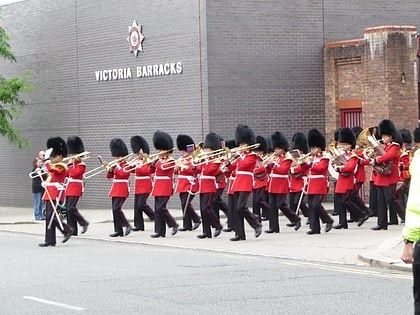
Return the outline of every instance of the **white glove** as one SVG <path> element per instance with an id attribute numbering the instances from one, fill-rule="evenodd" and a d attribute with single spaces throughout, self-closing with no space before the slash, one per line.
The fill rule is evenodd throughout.
<path id="1" fill-rule="evenodd" d="M 46 150 L 45 153 L 45 160 L 50 159 L 51 155 L 53 151 L 53 148 L 50 148 Z"/>

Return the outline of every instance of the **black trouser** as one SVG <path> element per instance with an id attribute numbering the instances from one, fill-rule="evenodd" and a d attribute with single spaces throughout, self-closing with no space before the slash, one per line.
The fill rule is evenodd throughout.
<path id="1" fill-rule="evenodd" d="M 393 197 L 393 193 L 395 185 L 393 184 L 392 184 L 388 186 L 376 186 L 377 188 L 377 224 L 382 228 L 387 228 L 388 224 L 388 210 L 390 207 Z"/>
<path id="2" fill-rule="evenodd" d="M 289 195 L 289 201 L 290 209 L 297 214 L 300 208 L 301 211 L 304 216 L 305 217 L 309 217 L 308 208 L 308 207 L 304 201 L 304 193 L 302 192 L 290 192 Z M 299 205 L 299 201 L 302 198 L 300 205 Z M 298 208 L 298 204 L 299 206 L 299 209 Z"/>
<path id="3" fill-rule="evenodd" d="M 312 195 L 308 195 L 309 216 L 310 230 L 316 233 L 320 233 L 321 228 L 320 227 L 320 223 L 321 209 L 323 209 L 322 204 L 321 204 L 324 197 L 324 195 L 318 194 L 310 194 Z M 332 222 L 332 218 L 331 220 L 330 224 Z"/>
<path id="4" fill-rule="evenodd" d="M 140 194 L 136 194 L 134 197 L 134 225 L 135 227 L 141 229 L 139 230 L 144 230 L 144 222 L 143 213 L 145 213 L 150 219 L 152 222 L 154 219 L 154 212 L 152 208 L 147 204 L 147 200 L 149 196 L 149 193 L 144 193 Z"/>
<path id="5" fill-rule="evenodd" d="M 219 188 L 213 196 L 213 205 L 212 203 L 213 210 L 216 216 L 219 220 L 220 222 L 220 217 L 219 210 L 222 210 L 226 217 L 228 217 L 228 206 L 222 198 L 222 193 L 223 195 L 224 188 Z"/>
<path id="6" fill-rule="evenodd" d="M 361 197 L 360 198 L 359 192 L 363 184 L 362 182 L 356 182 L 355 185 L 354 189 L 350 191 L 349 200 L 351 202 L 352 206 L 358 208 L 362 213 L 362 215 L 366 215 L 369 214 L 369 210 L 366 206 L 364 202 Z M 354 218 L 355 220 L 360 219 L 358 218 Z"/>
<path id="7" fill-rule="evenodd" d="M 166 224 L 170 227 L 174 227 L 177 225 L 176 221 L 173 217 L 169 212 L 166 206 L 168 202 L 170 197 L 168 196 L 155 196 L 155 233 L 159 234 L 161 236 L 166 236 Z"/>
<path id="8" fill-rule="evenodd" d="M 212 237 L 211 228 L 212 227 L 216 228 L 220 228 L 221 226 L 219 221 L 214 212 L 212 207 L 213 201 L 213 193 L 201 193 L 200 196 L 200 210 L 202 221 L 202 228 L 203 234 L 210 238 Z"/>
<path id="9" fill-rule="evenodd" d="M 350 210 L 351 217 L 357 220 L 361 218 L 362 214 L 361 210 L 356 207 L 352 204 L 350 200 L 350 196 L 351 190 L 349 190 L 345 193 L 336 193 L 339 203 L 338 202 L 339 210 L 338 208 L 339 216 L 339 224 L 343 226 L 344 227 L 348 227 L 347 218 L 347 213 L 346 209 Z"/>
<path id="10" fill-rule="evenodd" d="M 45 243 L 52 244 L 56 245 L 56 227 L 60 230 L 62 234 L 66 234 L 70 232 L 71 229 L 70 226 L 63 222 L 62 223 L 63 229 L 61 228 L 58 220 L 56 214 L 54 214 L 54 212 L 52 204 L 50 201 L 46 201 L 46 214 L 45 235 Z M 51 227 L 49 229 L 49 224 L 51 220 L 52 219 Z"/>
<path id="11" fill-rule="evenodd" d="M 116 232 L 121 236 L 123 236 L 123 226 L 128 228 L 129 224 L 123 212 L 122 211 L 122 206 L 127 198 L 121 197 L 112 197 L 112 210 L 114 226 L 114 232 Z"/>
<path id="12" fill-rule="evenodd" d="M 195 195 L 188 192 L 180 192 L 179 195 L 181 203 L 182 210 L 183 216 L 183 227 L 189 230 L 193 229 L 192 228 L 192 222 L 197 223 L 201 222 L 200 221 L 200 217 L 199 217 L 191 203 Z"/>
<path id="13" fill-rule="evenodd" d="M 77 204 L 80 197 L 76 196 L 67 196 L 66 199 L 67 218 L 67 222 L 69 225 L 73 230 L 73 235 L 78 235 L 78 225 L 79 223 L 82 227 L 83 226 L 87 225 L 87 222 L 84 218 L 80 213 L 77 207 Z"/>
<path id="14" fill-rule="evenodd" d="M 278 209 L 280 209 L 284 215 L 288 218 L 291 223 L 296 223 L 301 219 L 287 206 L 286 200 L 287 194 L 277 193 L 269 193 L 270 216 L 269 217 L 269 229 L 275 232 L 280 232 L 279 221 L 279 216 Z"/>
<path id="15" fill-rule="evenodd" d="M 372 215 L 373 216 L 377 216 L 378 211 L 377 202 L 377 186 L 373 184 L 375 183 L 372 181 L 370 181 L 369 191 L 369 209 Z"/>
<path id="16" fill-rule="evenodd" d="M 269 216 L 270 208 L 268 203 L 266 202 L 267 200 L 265 187 L 261 187 L 261 188 L 254 189 L 252 193 L 253 195 L 253 202 L 252 206 L 254 215 L 257 215 L 261 222 L 261 217 L 265 217 L 266 218 Z"/>
<path id="17" fill-rule="evenodd" d="M 397 215 L 403 220 L 405 220 L 405 210 L 402 206 L 400 202 L 400 191 L 395 190 L 396 185 L 394 185 L 394 190 L 391 202 L 390 201 L 389 218 L 389 223 L 394 224 L 398 224 L 398 219 Z"/>
<path id="18" fill-rule="evenodd" d="M 253 213 L 248 209 L 247 203 L 249 198 L 250 192 L 234 192 L 236 205 L 235 210 L 235 233 L 240 239 L 244 240 L 246 239 L 244 223 L 245 218 L 252 228 L 256 229 L 260 225 L 259 218 Z"/>
<path id="19" fill-rule="evenodd" d="M 235 195 L 233 194 L 229 194 L 228 197 L 228 228 L 230 228 L 234 229 L 235 227 Z"/>
<path id="20" fill-rule="evenodd" d="M 415 243 L 414 246 L 413 256 L 414 260 L 412 265 L 413 279 L 413 285 L 414 305 L 415 315 L 420 315 L 420 243 Z"/>

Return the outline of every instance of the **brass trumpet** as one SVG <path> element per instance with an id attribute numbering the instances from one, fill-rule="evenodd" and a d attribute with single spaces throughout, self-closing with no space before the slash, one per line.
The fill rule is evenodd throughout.
<path id="1" fill-rule="evenodd" d="M 111 168 L 115 166 L 120 162 L 134 156 L 134 152 L 129 154 L 123 157 L 121 157 L 109 162 L 105 161 L 103 161 L 101 156 L 98 156 L 99 162 L 100 160 L 101 165 L 93 169 L 88 171 L 83 175 L 84 179 L 87 179 L 97 175 L 105 171 L 107 171 Z"/>

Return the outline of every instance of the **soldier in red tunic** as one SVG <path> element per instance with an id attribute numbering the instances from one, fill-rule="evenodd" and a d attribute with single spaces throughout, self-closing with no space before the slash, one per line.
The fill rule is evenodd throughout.
<path id="1" fill-rule="evenodd" d="M 112 179 L 112 186 L 108 196 L 112 198 L 112 209 L 114 225 L 114 233 L 110 234 L 110 237 L 126 236 L 130 234 L 132 228 L 125 216 L 122 210 L 122 206 L 129 195 L 129 183 L 130 171 L 125 168 L 127 163 L 124 158 L 124 157 L 128 155 L 128 150 L 126 145 L 122 139 L 115 138 L 110 141 L 110 148 L 112 156 L 116 159 L 117 162 L 109 168 L 105 178 Z M 125 227 L 125 230 L 123 234 L 123 227 Z"/>
<path id="2" fill-rule="evenodd" d="M 152 181 L 150 167 L 150 163 L 145 163 L 144 154 L 150 154 L 149 144 L 142 136 L 133 136 L 130 140 L 130 142 L 133 153 L 137 154 L 136 162 L 131 169 L 135 176 L 134 216 L 134 226 L 133 231 L 144 231 L 144 223 L 143 212 L 147 215 L 152 222 L 154 219 L 154 210 L 148 205 L 147 200 L 152 190 Z"/>
<path id="3" fill-rule="evenodd" d="M 261 136 L 256 136 L 256 143 L 260 144 L 258 148 L 254 150 L 258 157 L 255 169 L 254 170 L 254 183 L 253 181 L 252 203 L 253 213 L 258 216 L 261 223 L 261 217 L 268 217 L 269 210 L 269 206 L 267 202 L 267 193 L 266 189 L 268 182 L 268 175 L 267 170 L 264 164 L 264 160 L 267 156 L 267 143 L 265 138 Z"/>
<path id="4" fill-rule="evenodd" d="M 153 238 L 166 237 L 166 224 L 172 228 L 172 235 L 176 234 L 178 230 L 178 225 L 173 217 L 167 208 L 167 204 L 170 198 L 173 194 L 173 186 L 175 162 L 171 155 L 173 151 L 173 141 L 170 135 L 161 131 L 156 131 L 153 136 L 153 142 L 155 149 L 159 151 L 159 157 L 151 163 L 151 170 L 154 174 L 154 182 L 152 192 L 152 194 L 155 198 L 155 225 L 154 227 L 155 233 L 150 236 Z"/>
<path id="5" fill-rule="evenodd" d="M 226 167 L 221 171 L 223 171 L 228 181 L 227 182 L 227 209 L 228 207 L 227 216 L 227 227 L 222 231 L 226 232 L 230 232 L 234 230 L 235 218 L 234 220 L 235 210 L 235 206 L 234 193 L 232 190 L 235 178 L 235 170 L 231 167 Z M 232 149 L 236 147 L 236 143 L 235 140 L 228 140 L 225 144 L 227 148 Z"/>
<path id="6" fill-rule="evenodd" d="M 59 137 L 49 138 L 47 144 L 49 155 L 46 152 L 46 158 L 45 165 L 49 175 L 46 181 L 43 183 L 45 187 L 45 191 L 42 199 L 46 202 L 46 214 L 45 237 L 45 242 L 38 245 L 41 247 L 56 246 L 56 227 L 63 233 L 64 237 L 62 241 L 63 243 L 67 242 L 73 233 L 72 228 L 58 218 L 57 208 L 56 208 L 59 201 L 60 194 L 60 190 L 64 189 L 63 184 L 67 174 L 67 166 L 62 162 L 63 158 L 67 156 L 67 149 L 65 141 Z"/>
<path id="7" fill-rule="evenodd" d="M 214 237 L 219 236 L 222 230 L 222 225 L 213 210 L 213 202 L 216 191 L 216 177 L 220 172 L 221 160 L 215 156 L 208 157 L 203 161 L 199 161 L 199 165 L 194 167 L 196 175 L 198 173 L 199 183 L 200 205 L 200 210 L 202 221 L 202 233 L 197 236 L 199 239 L 212 238 L 211 227 L 215 228 Z M 209 156 L 213 152 L 221 149 L 220 136 L 214 133 L 210 133 L 205 136 L 204 147 L 205 151 Z"/>
<path id="8" fill-rule="evenodd" d="M 193 169 L 192 160 L 192 155 L 195 150 L 195 145 L 193 139 L 187 135 L 181 134 L 177 136 L 177 147 L 181 154 L 180 163 L 176 166 L 175 171 L 177 175 L 177 181 L 175 189 L 175 192 L 179 194 L 183 216 L 183 226 L 177 230 L 181 231 L 191 231 L 197 229 L 201 223 L 201 219 L 192 205 L 192 201 L 199 188 L 198 180 Z"/>
<path id="9" fill-rule="evenodd" d="M 235 196 L 235 236 L 229 240 L 233 241 L 246 240 L 244 222 L 245 218 L 255 231 L 255 237 L 260 237 L 262 226 L 257 216 L 248 209 L 247 203 L 250 195 L 253 189 L 254 171 L 257 160 L 257 154 L 246 148 L 256 143 L 255 135 L 252 129 L 245 125 L 239 124 L 236 129 L 235 134 L 236 143 L 244 150 L 239 150 L 240 154 L 232 164 L 234 164 L 236 177 L 232 189 Z"/>

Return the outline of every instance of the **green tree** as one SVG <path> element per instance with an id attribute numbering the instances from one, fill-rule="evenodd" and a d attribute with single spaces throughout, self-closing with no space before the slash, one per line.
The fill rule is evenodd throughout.
<path id="1" fill-rule="evenodd" d="M 21 136 L 20 130 L 12 125 L 12 121 L 16 119 L 21 115 L 22 111 L 26 104 L 20 97 L 21 92 L 29 93 L 33 88 L 29 82 L 29 72 L 25 72 L 22 77 L 16 77 L 9 79 L 4 78 L 0 73 L 0 135 L 7 137 L 10 143 L 20 147 L 18 148 L 26 147 L 30 144 L 29 141 Z M 11 62 L 17 62 L 16 58 L 8 42 L 9 40 L 9 36 L 4 29 L 0 26 L 0 57 L 1 57 Z"/>

